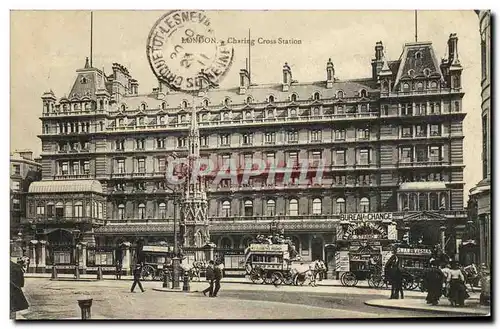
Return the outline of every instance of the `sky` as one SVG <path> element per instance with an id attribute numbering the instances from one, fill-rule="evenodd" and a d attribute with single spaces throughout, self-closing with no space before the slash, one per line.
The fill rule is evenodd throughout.
<path id="1" fill-rule="evenodd" d="M 336 77 L 340 79 L 371 77 L 371 60 L 374 56 L 374 49 L 376 41 L 382 41 L 389 60 L 396 60 L 400 57 L 404 43 L 415 41 L 414 11 L 206 11 L 218 39 L 247 37 L 249 28 L 253 37 L 297 39 L 302 41 L 300 45 L 254 45 L 251 55 L 252 83 L 277 83 L 282 80 L 282 66 L 286 61 L 293 71 L 293 79 L 303 82 L 324 80 L 327 59 L 331 58 L 335 66 Z M 11 66 L 10 143 L 11 151 L 18 149 L 32 149 L 37 157 L 41 151 L 41 143 L 37 136 L 41 133 L 42 93 L 52 89 L 58 98 L 68 94 L 76 76 L 76 70 L 83 67 L 90 50 L 90 11 L 11 11 Z M 447 42 L 450 33 L 457 33 L 459 58 L 463 67 L 463 108 L 467 115 L 464 121 L 465 195 L 481 179 L 480 58 L 479 18 L 472 10 L 464 11 L 418 11 L 418 41 L 432 41 L 438 60 L 446 56 Z M 148 93 L 158 84 L 146 57 L 146 41 L 153 24 L 167 11 L 94 11 L 93 60 L 94 67 L 103 68 L 107 74 L 111 74 L 111 64 L 116 61 L 127 67 L 133 77 L 139 81 L 139 93 Z M 239 82 L 239 70 L 244 67 L 248 52 L 248 45 L 234 45 L 235 53 L 233 65 L 220 85 L 221 88 L 236 87 Z"/>

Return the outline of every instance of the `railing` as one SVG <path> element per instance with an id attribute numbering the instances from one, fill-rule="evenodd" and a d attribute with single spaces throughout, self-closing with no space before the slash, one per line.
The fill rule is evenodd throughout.
<path id="1" fill-rule="evenodd" d="M 435 160 L 437 161 L 430 160 L 426 160 L 424 161 L 410 161 L 406 162 L 402 161 L 398 161 L 398 167 L 426 167 L 437 166 L 450 165 L 450 162 L 446 162 L 443 160 Z"/>
<path id="2" fill-rule="evenodd" d="M 99 115 L 99 114 L 103 115 L 107 114 L 105 110 L 92 110 L 88 109 L 90 110 L 69 111 L 65 111 L 61 110 L 57 112 L 44 112 L 42 113 L 42 117 L 65 117 L 69 116 L 94 115 Z"/>
<path id="3" fill-rule="evenodd" d="M 21 220 L 21 223 L 27 224 L 36 223 L 84 223 L 101 224 L 105 224 L 105 220 L 97 218 L 83 216 L 81 217 L 59 217 L 53 216 L 55 217 L 43 216 L 37 216 L 35 217 L 28 217 Z"/>
<path id="4" fill-rule="evenodd" d="M 53 176 L 54 181 L 55 180 L 63 180 L 84 179 L 88 179 L 91 177 L 90 174 L 61 174 Z"/>
<path id="5" fill-rule="evenodd" d="M 466 218 L 468 214 L 466 210 L 419 210 L 417 211 L 401 211 L 393 212 L 393 216 L 398 217 L 403 217 L 412 214 L 425 212 L 441 214 L 451 218 Z"/>
<path id="6" fill-rule="evenodd" d="M 434 89 L 415 90 L 409 91 L 397 91 L 387 92 L 381 91 L 380 95 L 383 97 L 396 97 L 405 96 L 426 95 L 432 95 L 436 94 L 437 95 L 450 94 L 454 93 L 461 92 L 461 88 L 451 88 L 441 89 L 438 88 Z"/>

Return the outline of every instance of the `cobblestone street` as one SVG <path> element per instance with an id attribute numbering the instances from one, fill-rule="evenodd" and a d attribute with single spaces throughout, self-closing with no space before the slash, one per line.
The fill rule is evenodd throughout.
<path id="1" fill-rule="evenodd" d="M 110 280 L 89 282 L 53 281 L 43 278 L 27 278 L 24 292 L 30 304 L 29 310 L 23 312 L 22 316 L 27 320 L 44 319 L 79 319 L 81 313 L 76 300 L 84 296 L 93 297 L 92 319 L 310 319 L 315 318 L 330 319 L 341 318 L 420 317 L 453 316 L 453 314 L 434 314 L 421 311 L 386 309 L 364 305 L 365 300 L 379 299 L 386 295 L 388 291 L 362 288 L 349 288 L 324 286 L 314 287 L 295 287 L 283 286 L 279 287 L 228 282 L 222 284 L 219 298 L 208 298 L 199 293 L 208 284 L 196 282 L 191 283 L 191 293 L 175 292 L 163 292 L 152 290 L 161 287 L 161 282 L 142 282 L 146 291 L 142 294 L 137 287 L 135 293 L 130 292 L 131 281 L 127 280 L 120 281 Z M 409 298 L 417 298 L 417 293 L 410 293 Z"/>

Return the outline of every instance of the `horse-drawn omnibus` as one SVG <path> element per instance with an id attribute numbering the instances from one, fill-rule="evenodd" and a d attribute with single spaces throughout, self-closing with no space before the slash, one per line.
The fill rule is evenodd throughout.
<path id="1" fill-rule="evenodd" d="M 158 280 L 162 281 L 165 273 L 165 271 L 172 271 L 172 258 L 174 257 L 173 248 L 168 246 L 161 246 L 147 245 L 142 247 L 142 255 L 143 265 L 142 269 L 141 276 L 143 280 Z"/>

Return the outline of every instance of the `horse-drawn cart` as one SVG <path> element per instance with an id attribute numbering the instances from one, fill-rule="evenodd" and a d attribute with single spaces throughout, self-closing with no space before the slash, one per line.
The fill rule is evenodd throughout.
<path id="1" fill-rule="evenodd" d="M 290 271 L 290 263 L 289 258 L 288 245 L 284 244 L 251 244 L 247 249 L 245 255 L 245 265 L 246 271 L 253 283 L 258 283 L 273 284 L 278 285 L 283 283 L 288 284 L 293 283 Z"/>

